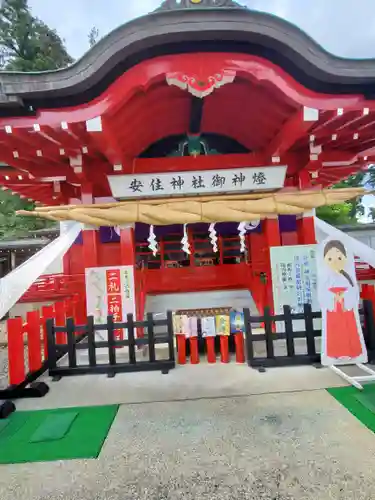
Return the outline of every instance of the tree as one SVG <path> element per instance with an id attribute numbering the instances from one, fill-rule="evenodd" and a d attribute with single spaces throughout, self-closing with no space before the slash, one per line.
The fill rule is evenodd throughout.
<path id="1" fill-rule="evenodd" d="M 51 29 L 42 21 L 32 15 L 28 4 L 28 0 L 4 0 L 3 4 L 0 10 L 0 39 L 1 57 L 3 69 L 15 71 L 41 71 L 52 70 L 64 67 L 72 63 L 73 61 L 66 49 L 62 40 L 55 30 Z"/>
<path id="2" fill-rule="evenodd" d="M 317 209 L 317 216 L 320 218 L 333 225 L 356 224 L 358 223 L 358 217 L 365 215 L 365 207 L 361 198 L 357 198 L 357 199 L 349 201 L 343 204 L 321 207 Z M 375 167 L 371 166 L 367 171 L 358 173 L 341 182 L 334 186 L 334 188 L 356 187 L 365 186 L 370 189 L 375 187 Z M 375 210 L 370 207 L 368 215 L 371 220 L 375 221 Z"/>
<path id="3" fill-rule="evenodd" d="M 7 70 L 24 71 L 37 71 L 52 70 L 67 66 L 74 61 L 67 52 L 61 39 L 55 30 L 50 29 L 44 22 L 33 16 L 29 8 L 28 0 L 4 0 L 0 9 L 0 67 Z M 18 196 L 13 195 L 9 192 L 0 191 L 0 238 L 15 237 L 22 236 L 33 230 L 51 226 L 46 221 L 30 218 L 16 216 L 15 211 L 23 209 L 34 209 L 34 204 L 23 200 Z"/>
<path id="4" fill-rule="evenodd" d="M 0 191 L 0 239 L 15 238 L 27 235 L 31 231 L 51 226 L 51 221 L 44 221 L 44 220 L 32 217 L 23 217 L 15 215 L 17 210 L 32 210 L 36 207 L 33 203 L 22 199 L 17 195 L 12 194 L 10 191 Z"/>
<path id="5" fill-rule="evenodd" d="M 99 31 L 94 25 L 90 31 L 88 37 L 90 47 L 92 47 L 97 43 L 99 36 Z"/>

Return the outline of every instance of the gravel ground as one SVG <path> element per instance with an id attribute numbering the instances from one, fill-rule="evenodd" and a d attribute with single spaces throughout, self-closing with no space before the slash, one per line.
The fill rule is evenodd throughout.
<path id="1" fill-rule="evenodd" d="M 8 382 L 8 351 L 7 347 L 0 347 L 0 389 L 4 389 L 5 388 L 9 385 Z M 27 355 L 28 357 L 27 347 L 25 347 L 24 355 L 25 357 L 25 368 L 27 374 L 28 368 Z"/>
<path id="2" fill-rule="evenodd" d="M 98 460 L 86 461 L 72 461 L 0 467 L 0 500 L 154 500 L 370 500 L 374 498 L 375 476 L 373 465 L 375 453 L 375 437 L 325 391 L 314 391 L 245 397 L 165 403 L 122 405 Z"/>
<path id="3" fill-rule="evenodd" d="M 7 348 L 4 348 L 0 347 L 0 389 L 3 389 L 7 387 L 8 383 L 8 363 Z"/>

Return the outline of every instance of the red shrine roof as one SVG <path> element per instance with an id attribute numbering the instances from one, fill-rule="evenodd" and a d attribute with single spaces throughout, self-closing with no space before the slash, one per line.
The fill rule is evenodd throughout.
<path id="1" fill-rule="evenodd" d="M 68 203 L 71 198 L 81 197 L 81 188 L 97 197 L 111 197 L 107 176 L 114 175 L 275 165 L 288 165 L 286 186 L 328 186 L 375 161 L 375 60 L 345 60 L 327 53 L 299 29 L 276 17 L 242 8 L 230 0 L 183 0 L 180 4 L 166 0 L 158 11 L 120 27 L 102 40 L 74 65 L 59 71 L 27 74 L 0 72 L 0 84 L 3 91 L 0 102 L 0 160 L 9 166 L 0 169 L 0 183 L 19 194 L 45 204 Z M 174 152 L 169 148 L 188 136 L 201 137 L 213 141 L 217 154 L 205 156 L 164 157 Z"/>

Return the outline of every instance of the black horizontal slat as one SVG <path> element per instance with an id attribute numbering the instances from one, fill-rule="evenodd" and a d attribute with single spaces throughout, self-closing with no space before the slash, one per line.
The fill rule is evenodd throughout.
<path id="1" fill-rule="evenodd" d="M 252 367 L 262 367 L 266 368 L 269 367 L 273 367 L 292 366 L 303 365 L 317 363 L 321 360 L 319 355 L 314 356 L 302 355 L 296 355 L 292 357 L 284 356 L 280 356 L 272 358 L 256 357 L 251 360 L 250 363 Z"/>
<path id="2" fill-rule="evenodd" d="M 128 372 L 155 371 L 161 371 L 175 369 L 175 361 L 164 360 L 166 361 L 148 362 L 150 361 L 138 362 L 136 364 L 124 363 L 119 363 L 113 366 L 101 364 L 95 366 L 95 367 L 88 365 L 82 365 L 72 368 L 63 366 L 50 370 L 50 376 L 70 376 L 92 374 L 124 373 Z"/>

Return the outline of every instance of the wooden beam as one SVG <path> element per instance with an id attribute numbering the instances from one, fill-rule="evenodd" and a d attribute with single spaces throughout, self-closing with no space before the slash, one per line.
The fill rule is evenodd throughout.
<path id="1" fill-rule="evenodd" d="M 1 139 L 4 140 L 7 146 L 18 152 L 20 157 L 36 161 L 40 164 L 47 164 L 64 165 L 59 155 L 59 149 L 40 139 L 40 135 L 33 133 L 26 129 L 14 128 L 9 127 L 9 131 L 1 134 Z"/>
<path id="2" fill-rule="evenodd" d="M 91 145 L 93 145 L 97 151 L 105 157 L 112 166 L 117 165 L 122 165 L 124 153 L 116 138 L 116 134 L 105 117 L 100 116 L 86 122 L 86 134 L 90 141 Z"/>
<path id="3" fill-rule="evenodd" d="M 303 107 L 291 116 L 285 123 L 279 132 L 274 138 L 266 149 L 265 154 L 266 158 L 278 157 L 287 152 L 298 140 L 306 135 L 319 118 L 319 111 L 314 109 Z"/>
<path id="4" fill-rule="evenodd" d="M 201 124 L 203 115 L 204 103 L 204 99 L 199 98 L 192 96 L 190 116 L 189 131 L 190 134 L 200 134 L 201 130 Z"/>
<path id="5" fill-rule="evenodd" d="M 179 171 L 198 170 L 216 170 L 232 168 L 238 168 L 262 166 L 268 165 L 272 166 L 270 159 L 266 159 L 263 154 L 253 153 L 247 153 L 243 154 L 211 155 L 205 156 L 201 155 L 196 158 L 191 156 L 177 157 L 147 158 L 135 158 L 130 170 L 122 173 L 154 173 Z M 281 158 L 281 164 L 287 164 L 296 160 L 296 156 L 286 156 Z"/>
<path id="6" fill-rule="evenodd" d="M 346 118 L 344 109 L 338 109 L 336 110 L 323 112 L 320 119 L 318 124 L 313 128 L 312 133 L 318 137 L 323 130 L 323 134 L 329 132 L 325 129 L 331 130 L 335 130 L 335 128 L 345 123 Z"/>

